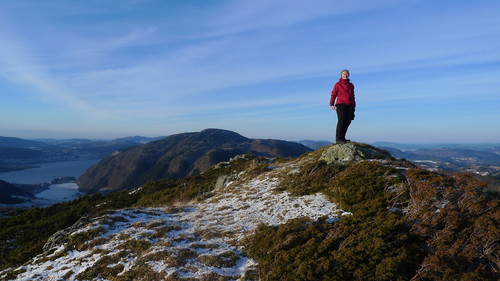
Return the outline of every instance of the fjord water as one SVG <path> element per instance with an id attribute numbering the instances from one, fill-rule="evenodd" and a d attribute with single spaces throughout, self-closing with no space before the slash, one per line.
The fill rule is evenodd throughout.
<path id="1" fill-rule="evenodd" d="M 20 184 L 30 184 L 49 183 L 54 179 L 61 177 L 73 177 L 77 178 L 87 170 L 91 166 L 99 161 L 97 158 L 93 160 L 72 161 L 43 163 L 39 165 L 41 167 L 4 173 L 0 173 L 0 179 L 11 183 Z M 45 190 L 35 195 L 35 199 L 20 204 L 8 205 L 12 207 L 39 207 L 48 206 L 60 202 L 69 201 L 78 198 L 81 194 L 78 190 L 78 184 L 70 182 L 68 183 L 52 184 Z"/>
<path id="2" fill-rule="evenodd" d="M 40 167 L 12 172 L 0 173 L 0 179 L 11 183 L 20 184 L 30 184 L 49 183 L 54 179 L 60 177 L 71 176 L 77 178 L 87 170 L 91 166 L 99 161 L 97 158 L 92 160 L 70 161 L 44 163 L 40 164 Z"/>

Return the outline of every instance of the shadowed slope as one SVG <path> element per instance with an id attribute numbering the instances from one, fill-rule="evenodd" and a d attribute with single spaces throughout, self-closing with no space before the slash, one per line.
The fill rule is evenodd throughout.
<path id="1" fill-rule="evenodd" d="M 277 140 L 252 140 L 231 131 L 216 129 L 207 129 L 197 133 L 185 133 L 170 136 L 162 140 L 151 142 L 147 144 L 129 149 L 109 156 L 87 170 L 77 181 L 81 191 L 88 193 L 113 191 L 137 187 L 150 180 L 165 179 L 175 179 L 197 174 L 205 170 L 212 165 L 222 161 L 226 161 L 237 155 L 244 154 L 250 154 L 268 157 L 295 157 L 310 150 L 301 144 Z"/>

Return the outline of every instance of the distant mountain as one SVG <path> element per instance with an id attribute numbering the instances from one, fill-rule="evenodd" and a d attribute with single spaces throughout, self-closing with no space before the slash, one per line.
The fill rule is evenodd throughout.
<path id="1" fill-rule="evenodd" d="M 0 146 L 0 172 L 6 172 L 25 169 L 34 167 L 38 163 L 42 162 L 46 157 L 42 151 L 27 148 L 15 147 L 4 147 Z"/>
<path id="2" fill-rule="evenodd" d="M 41 151 L 26 148 L 10 147 L 4 147 L 0 146 L 0 163 L 5 160 L 12 159 L 41 159 L 45 156 L 44 155 Z"/>
<path id="3" fill-rule="evenodd" d="M 0 136 L 0 147 L 5 147 L 22 148 L 35 147 L 45 144 L 41 142 L 28 140 L 14 137 L 6 137 Z"/>
<path id="4" fill-rule="evenodd" d="M 210 166 L 219 162 L 228 160 L 236 155 L 247 154 L 270 157 L 296 157 L 311 149 L 297 143 L 278 140 L 260 139 L 249 139 L 231 131 L 216 129 L 207 129 L 200 132 L 184 133 L 170 136 L 163 139 L 127 149 L 121 152 L 112 154 L 90 168 L 79 178 L 78 183 L 80 191 L 88 193 L 105 192 L 131 188 L 139 186 L 148 181 L 164 178 L 169 179 L 181 178 L 197 174 L 205 170 Z"/>
<path id="5" fill-rule="evenodd" d="M 144 144 L 153 141 L 159 140 L 165 138 L 165 136 L 157 137 L 152 137 L 134 136 L 130 136 L 128 137 L 118 138 L 113 140 L 112 142 L 130 142 Z"/>
<path id="6" fill-rule="evenodd" d="M 410 151 L 421 149 L 440 149 L 444 148 L 453 149 L 466 149 L 481 150 L 485 150 L 500 146 L 500 143 L 404 143 L 386 142 L 382 142 L 381 141 L 377 142 L 369 143 L 376 147 L 387 147 L 396 148 L 400 150 L 407 151 L 412 150 Z"/>
<path id="7" fill-rule="evenodd" d="M 458 165 L 463 164 L 473 164 L 496 165 L 500 165 L 500 154 L 497 154 L 495 150 L 477 150 L 457 148 L 427 149 L 420 149 L 413 151 L 403 151 L 395 148 L 387 147 L 380 147 L 388 151 L 394 156 L 398 158 L 404 158 L 408 160 L 419 160 L 436 161 L 454 163 Z"/>
<path id="8" fill-rule="evenodd" d="M 300 140 L 296 142 L 303 144 L 303 145 L 312 149 L 315 150 L 319 148 L 325 146 L 330 145 L 333 143 L 328 141 L 323 141 L 305 140 Z"/>
<path id="9" fill-rule="evenodd" d="M 36 141 L 46 144 L 51 145 L 94 145 L 111 144 L 124 143 L 143 144 L 152 141 L 164 138 L 165 137 L 155 137 L 133 136 L 129 136 L 125 137 L 108 140 L 101 140 L 81 139 L 77 138 L 69 139 L 36 139 Z"/>
<path id="10" fill-rule="evenodd" d="M 498 147 L 496 147 L 489 149 L 489 151 L 497 155 L 500 155 L 500 146 Z"/>
<path id="11" fill-rule="evenodd" d="M 437 170 L 451 172 L 469 172 L 486 178 L 482 178 L 483 181 L 491 183 L 492 186 L 500 186 L 500 150 L 497 148 L 478 150 L 459 148 L 420 149 L 412 151 L 405 151 L 392 147 L 378 147 L 388 151 L 397 158 L 410 160 L 420 167 L 437 171 Z"/>
<path id="12" fill-rule="evenodd" d="M 133 146 L 142 145 L 151 141 L 160 139 L 162 137 L 151 138 L 147 137 L 135 136 L 108 140 L 72 139 L 65 139 L 61 140 L 53 139 L 41 139 L 33 141 L 9 137 L 0 137 L 0 171 L 6 171 L 27 168 L 39 163 L 49 162 L 96 159 L 100 159 L 115 151 L 122 150 Z"/>

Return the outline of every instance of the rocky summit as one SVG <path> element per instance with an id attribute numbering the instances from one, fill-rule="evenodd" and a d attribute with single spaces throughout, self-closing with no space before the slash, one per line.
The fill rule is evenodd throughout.
<path id="1" fill-rule="evenodd" d="M 327 146 L 292 159 L 259 157 L 254 155 L 241 155 L 212 166 L 200 174 L 184 179 L 151 181 L 136 189 L 109 194 L 88 196 L 60 207 L 49 207 L 45 212 L 29 211 L 18 217 L 0 221 L 2 247 L 0 279 L 7 280 L 401 280 L 494 280 L 498 273 L 498 223 L 499 213 L 498 202 L 485 197 L 480 191 L 481 183 L 466 175 L 446 176 L 419 168 L 409 162 L 395 159 L 385 151 L 360 143 Z M 39 233 L 52 227 L 50 235 L 44 236 Z M 61 225 L 60 229 L 53 228 L 55 219 Z"/>
<path id="2" fill-rule="evenodd" d="M 321 156 L 319 159 L 327 162 L 327 164 L 339 164 L 352 162 L 359 161 L 367 159 L 389 159 L 393 158 L 388 152 L 371 146 L 360 143 L 351 142 L 341 145 L 336 145 L 328 146 L 321 150 Z"/>

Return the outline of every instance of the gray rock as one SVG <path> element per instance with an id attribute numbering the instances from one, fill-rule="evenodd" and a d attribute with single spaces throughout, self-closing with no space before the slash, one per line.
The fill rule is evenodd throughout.
<path id="1" fill-rule="evenodd" d="M 81 217 L 78 221 L 71 226 L 65 229 L 60 230 L 55 233 L 46 240 L 48 241 L 44 244 L 43 249 L 43 251 L 46 252 L 53 248 L 57 247 L 67 242 L 68 240 L 69 235 L 70 235 L 77 230 L 89 223 L 90 219 L 91 218 L 87 215 Z"/>
<path id="2" fill-rule="evenodd" d="M 230 182 L 235 178 L 233 176 L 223 175 L 222 175 L 218 177 L 215 186 L 215 190 L 218 190 L 223 188 Z"/>
<path id="3" fill-rule="evenodd" d="M 350 142 L 350 143 L 332 145 L 325 148 L 320 156 L 319 160 L 323 160 L 330 164 L 334 163 L 339 164 L 369 159 L 392 159 L 392 156 L 386 151 L 364 144 L 354 143 Z"/>

